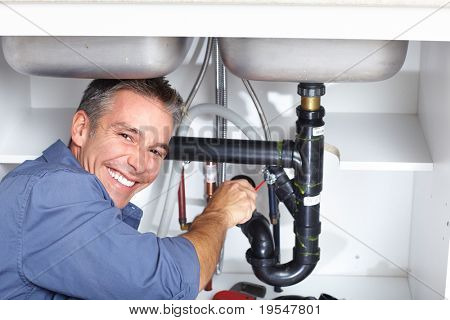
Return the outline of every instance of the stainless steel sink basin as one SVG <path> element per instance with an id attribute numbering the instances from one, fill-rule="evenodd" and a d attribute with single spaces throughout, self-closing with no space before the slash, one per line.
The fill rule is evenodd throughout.
<path id="1" fill-rule="evenodd" d="M 284 39 L 256 38 L 221 38 L 219 44 L 223 62 L 232 73 L 241 78 L 252 80 L 298 82 L 364 82 L 385 80 L 398 72 L 404 63 L 408 45 L 408 41 L 349 40 Z"/>
<path id="2" fill-rule="evenodd" d="M 18 37 L 3 37 L 2 42 L 3 52 L 8 63 L 17 71 L 24 74 L 42 76 L 78 78 L 118 78 L 122 79 L 151 78 L 162 76 L 174 71 L 183 61 L 192 42 L 192 38 L 161 37 Z"/>

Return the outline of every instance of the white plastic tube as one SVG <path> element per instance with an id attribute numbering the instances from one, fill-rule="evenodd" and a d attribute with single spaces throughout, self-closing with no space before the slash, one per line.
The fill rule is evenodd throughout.
<path id="1" fill-rule="evenodd" d="M 262 140 L 261 137 L 250 124 L 237 113 L 227 108 L 213 104 L 199 104 L 199 105 L 192 107 L 183 119 L 177 132 L 177 136 L 187 136 L 192 121 L 196 118 L 203 115 L 212 115 L 219 116 L 226 119 L 231 122 L 237 127 L 250 139 L 257 139 Z M 167 236 L 169 229 L 172 216 L 177 198 L 178 187 L 179 185 L 182 162 L 178 161 L 174 161 L 170 174 L 165 178 L 170 180 L 168 186 L 165 180 L 163 184 L 168 189 L 163 191 L 168 193 L 165 201 L 161 218 L 157 233 L 158 237 L 163 237 Z"/>
<path id="2" fill-rule="evenodd" d="M 196 118 L 203 115 L 214 115 L 219 116 L 225 118 L 236 126 L 250 139 L 261 139 L 260 136 L 250 124 L 237 113 L 231 110 L 215 104 L 205 104 L 207 103 L 197 105 L 191 108 L 184 118 L 178 130 L 177 135 L 179 136 L 183 136 L 187 135 L 192 122 Z"/>

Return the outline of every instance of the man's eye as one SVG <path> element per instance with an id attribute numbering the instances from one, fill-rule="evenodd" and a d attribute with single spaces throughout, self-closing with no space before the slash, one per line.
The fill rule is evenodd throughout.
<path id="1" fill-rule="evenodd" d="M 125 139 L 129 141 L 132 141 L 131 137 L 127 134 L 125 133 L 120 133 L 119 135 L 121 136 Z"/>
<path id="2" fill-rule="evenodd" d="M 164 158 L 163 154 L 159 151 L 155 149 L 150 149 L 150 152 L 157 156 L 161 158 Z"/>

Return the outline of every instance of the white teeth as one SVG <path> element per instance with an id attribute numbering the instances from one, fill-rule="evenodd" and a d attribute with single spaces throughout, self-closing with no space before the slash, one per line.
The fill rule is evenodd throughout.
<path id="1" fill-rule="evenodd" d="M 108 171 L 111 176 L 119 182 L 124 185 L 128 187 L 132 187 L 135 183 L 135 182 L 127 180 L 126 178 L 121 175 L 116 171 L 111 170 L 113 169 L 108 168 Z"/>

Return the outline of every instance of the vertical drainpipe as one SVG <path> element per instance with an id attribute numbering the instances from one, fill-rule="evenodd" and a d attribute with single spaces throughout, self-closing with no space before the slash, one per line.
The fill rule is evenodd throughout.
<path id="1" fill-rule="evenodd" d="M 301 170 L 296 170 L 294 181 L 294 185 L 299 196 L 298 212 L 295 221 L 294 228 L 296 236 L 296 241 L 297 253 L 302 256 L 303 263 L 308 264 L 314 264 L 318 262 L 320 253 L 318 242 L 321 227 L 320 218 L 320 199 L 322 188 L 323 174 L 324 140 L 324 123 L 323 118 L 325 114 L 325 110 L 321 105 L 321 98 L 325 93 L 325 86 L 321 83 L 300 83 L 298 86 L 298 92 L 301 97 L 301 104 L 297 109 L 298 120 L 296 124 L 297 128 L 296 141 L 297 149 L 302 159 L 302 163 Z"/>
<path id="2" fill-rule="evenodd" d="M 247 223 L 241 225 L 241 229 L 250 241 L 251 247 L 246 254 L 247 261 L 251 264 L 256 277 L 267 284 L 280 287 L 296 284 L 306 278 L 314 269 L 320 258 L 320 250 L 318 242 L 321 229 L 320 216 L 320 196 L 322 189 L 323 171 L 324 135 L 324 120 L 325 110 L 320 104 L 320 97 L 325 94 L 325 86 L 321 83 L 299 83 L 298 92 L 301 97 L 301 104 L 297 109 L 297 113 L 295 149 L 301 161 L 294 163 L 295 175 L 294 179 L 290 180 L 281 166 L 268 166 L 269 173 L 275 176 L 275 191 L 277 196 L 284 204 L 294 219 L 295 245 L 293 249 L 293 259 L 289 262 L 281 264 L 277 261 L 275 246 L 271 241 L 270 231 L 268 221 L 261 215 L 256 215 Z M 280 160 L 283 155 L 280 151 Z"/>

